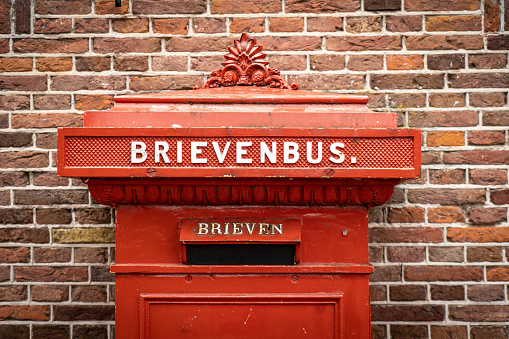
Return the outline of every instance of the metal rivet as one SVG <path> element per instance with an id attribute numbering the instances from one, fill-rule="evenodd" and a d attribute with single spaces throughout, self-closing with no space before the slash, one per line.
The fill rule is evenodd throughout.
<path id="1" fill-rule="evenodd" d="M 294 275 L 291 277 L 292 284 L 293 283 L 297 283 L 299 279 L 298 276 Z"/>
<path id="2" fill-rule="evenodd" d="M 191 283 L 192 281 L 192 276 L 190 275 L 186 275 L 184 279 L 185 279 L 186 283 Z"/>
<path id="3" fill-rule="evenodd" d="M 147 174 L 150 178 L 151 177 L 155 176 L 156 172 L 155 168 L 148 168 L 147 170 Z"/>

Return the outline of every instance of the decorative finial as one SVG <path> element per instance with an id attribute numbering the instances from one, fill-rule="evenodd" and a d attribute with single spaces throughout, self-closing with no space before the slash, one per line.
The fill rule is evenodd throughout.
<path id="1" fill-rule="evenodd" d="M 229 53 L 224 56 L 226 60 L 222 64 L 225 68 L 212 72 L 209 79 L 202 88 L 211 88 L 233 86 L 239 85 L 240 86 L 264 86 L 268 85 L 273 88 L 287 89 L 291 88 L 295 90 L 298 89 L 298 85 L 293 82 L 290 86 L 280 75 L 280 71 L 266 66 L 269 62 L 265 59 L 267 54 L 262 53 L 263 46 L 256 46 L 256 39 L 249 37 L 247 33 L 242 33 L 240 40 L 234 40 L 234 46 L 228 47 Z M 197 85 L 195 89 L 200 88 Z"/>

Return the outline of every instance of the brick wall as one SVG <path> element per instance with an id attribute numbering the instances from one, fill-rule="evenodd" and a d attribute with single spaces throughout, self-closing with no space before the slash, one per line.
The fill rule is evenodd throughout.
<path id="1" fill-rule="evenodd" d="M 370 212 L 370 255 L 376 271 L 371 277 L 373 338 L 508 338 L 509 227 L 508 140 L 509 113 L 508 100 L 509 0 L 345 0 L 341 1 L 261 0 L 208 0 L 170 1 L 122 0 L 122 8 L 114 8 L 114 0 L 0 0 L 0 249 L 0 338 L 108 338 L 114 335 L 114 277 L 108 272 L 115 255 L 113 212 L 91 200 L 86 187 L 78 180 L 56 177 L 56 127 L 81 126 L 84 110 L 111 108 L 113 95 L 137 92 L 188 89 L 203 83 L 206 75 L 219 67 L 228 45 L 244 31 L 249 31 L 268 52 L 271 67 L 278 68 L 302 89 L 369 95 L 372 110 L 397 112 L 400 127 L 421 127 L 423 136 L 423 177 L 399 184 L 389 204 Z"/>

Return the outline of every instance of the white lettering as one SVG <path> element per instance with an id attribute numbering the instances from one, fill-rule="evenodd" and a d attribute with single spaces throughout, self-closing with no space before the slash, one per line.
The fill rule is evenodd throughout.
<path id="1" fill-rule="evenodd" d="M 162 157 L 165 163 L 169 163 L 170 161 L 168 157 L 167 152 L 169 151 L 169 147 L 168 143 L 161 141 L 156 141 L 155 144 L 155 163 L 159 163 L 160 161 L 160 157 Z"/>
<path id="2" fill-rule="evenodd" d="M 191 163 L 207 163 L 207 159 L 205 158 L 200 158 L 196 157 L 203 151 L 199 148 L 201 147 L 205 147 L 207 146 L 207 142 L 191 142 Z"/>
<path id="3" fill-rule="evenodd" d="M 330 152 L 339 157 L 339 158 L 330 157 L 329 160 L 334 163 L 340 164 L 341 163 L 345 160 L 345 156 L 344 155 L 338 148 L 344 148 L 344 144 L 342 143 L 334 143 L 330 145 Z"/>
<path id="4" fill-rule="evenodd" d="M 312 142 L 307 142 L 307 161 L 312 164 L 317 164 L 321 162 L 322 160 L 322 142 L 318 142 L 318 146 L 317 150 L 318 154 L 316 159 L 313 159 L 312 156 Z"/>
<path id="5" fill-rule="evenodd" d="M 233 223 L 233 233 L 231 234 L 243 234 L 243 232 L 242 228 L 243 224 L 241 223 Z"/>
<path id="6" fill-rule="evenodd" d="M 131 144 L 131 163 L 143 163 L 147 158 L 146 148 L 146 144 L 144 142 L 136 141 L 132 141 Z M 138 155 L 142 155 L 139 158 Z"/>
<path id="7" fill-rule="evenodd" d="M 177 143 L 177 163 L 182 163 L 182 143 L 183 142 L 179 141 Z"/>
<path id="8" fill-rule="evenodd" d="M 251 226 L 249 223 L 245 223 L 246 227 L 248 231 L 248 234 L 252 235 L 251 234 L 253 233 L 255 225 L 255 224 L 254 222 Z"/>
<path id="9" fill-rule="evenodd" d="M 261 141 L 260 146 L 260 161 L 261 163 L 265 163 L 265 157 L 267 157 L 271 163 L 276 163 L 277 156 L 276 155 L 276 142 L 272 142 L 272 151 L 270 151 L 266 143 Z"/>
<path id="10" fill-rule="evenodd" d="M 298 149 L 299 147 L 297 143 L 293 142 L 284 142 L 284 163 L 295 163 L 299 160 L 299 156 Z M 292 154 L 292 158 L 288 157 Z"/>
<path id="11" fill-rule="evenodd" d="M 243 149 L 243 147 L 251 147 L 252 143 L 253 142 L 237 142 L 236 145 L 236 163 L 252 163 L 252 159 L 248 158 L 243 158 L 242 156 L 247 154 L 247 150 Z"/>
<path id="12" fill-rule="evenodd" d="M 220 151 L 218 142 L 212 142 L 213 147 L 215 151 L 218 160 L 221 165 L 224 161 L 228 150 L 230 145 L 230 142 L 227 142 L 224 148 L 223 152 Z"/>
<path id="13" fill-rule="evenodd" d="M 271 234 L 275 234 L 275 229 L 281 236 L 283 233 L 283 224 L 278 224 L 280 225 L 274 224 L 272 224 L 272 230 Z"/>
<path id="14" fill-rule="evenodd" d="M 259 235 L 265 234 L 269 234 L 269 224 L 267 223 L 259 223 Z"/>
<path id="15" fill-rule="evenodd" d="M 217 234 L 222 234 L 220 227 L 221 227 L 221 224 L 217 223 L 211 223 L 211 232 L 209 233 L 214 234 L 216 234 L 217 231 Z"/>
<path id="16" fill-rule="evenodd" d="M 198 226 L 198 233 L 196 233 L 200 235 L 207 234 L 208 234 L 208 223 L 199 223 Z"/>

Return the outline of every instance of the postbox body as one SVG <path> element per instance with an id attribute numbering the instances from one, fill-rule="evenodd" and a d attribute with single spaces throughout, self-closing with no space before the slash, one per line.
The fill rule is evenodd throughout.
<path id="1" fill-rule="evenodd" d="M 244 71 L 228 62 L 222 71 L 215 72 L 207 83 L 226 86 L 188 91 L 118 97 L 112 111 L 85 112 L 84 128 L 59 130 L 58 170 L 60 175 L 84 178 L 96 202 L 116 207 L 116 263 L 110 268 L 116 275 L 116 337 L 121 338 L 370 338 L 370 302 L 367 279 L 374 268 L 368 263 L 368 209 L 387 202 L 400 178 L 418 177 L 420 164 L 420 134 L 419 130 L 397 129 L 395 114 L 371 112 L 366 106 L 367 97 L 234 85 L 231 81 L 281 84 L 285 81 L 273 70 L 250 66 Z M 236 48 L 258 48 L 243 36 Z"/>

